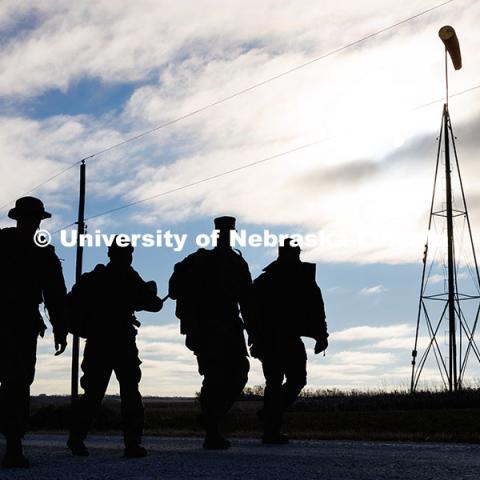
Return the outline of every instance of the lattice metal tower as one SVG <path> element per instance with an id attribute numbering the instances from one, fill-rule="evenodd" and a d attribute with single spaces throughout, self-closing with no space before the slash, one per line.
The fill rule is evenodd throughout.
<path id="1" fill-rule="evenodd" d="M 451 391 L 456 391 L 462 388 L 468 363 L 472 353 L 480 363 L 480 352 L 474 339 L 480 314 L 480 278 L 470 222 L 448 106 L 448 54 L 451 58 L 456 71 L 462 66 L 459 44 L 453 27 L 446 26 L 439 30 L 439 35 L 445 45 L 446 101 L 443 108 L 441 128 L 439 136 L 434 185 L 429 221 L 427 242 L 425 246 L 415 341 L 412 358 L 411 392 L 416 390 L 429 358 L 434 357 L 436 365 L 445 388 Z M 419 347 L 422 351 L 420 358 L 418 354 Z M 446 335 L 442 343 L 442 334 Z M 427 334 L 422 336 L 425 329 Z"/>

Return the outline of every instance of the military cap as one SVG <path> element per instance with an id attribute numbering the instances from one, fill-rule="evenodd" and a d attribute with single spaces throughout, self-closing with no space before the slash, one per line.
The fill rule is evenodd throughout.
<path id="1" fill-rule="evenodd" d="M 218 217 L 214 219 L 214 223 L 216 231 L 217 230 L 235 230 L 236 226 L 235 228 L 236 219 L 235 217 L 227 216 L 221 216 L 223 217 Z"/>
<path id="2" fill-rule="evenodd" d="M 50 218 L 51 214 L 45 210 L 43 202 L 38 198 L 26 196 L 21 198 L 17 199 L 15 203 L 15 207 L 11 209 L 8 213 L 8 217 L 15 220 L 26 217 L 33 217 L 31 216 L 39 217 L 42 219 Z"/>
<path id="3" fill-rule="evenodd" d="M 279 256 L 294 256 L 299 257 L 301 251 L 300 246 L 296 245 L 292 245 L 293 240 L 295 239 L 287 238 L 283 241 L 283 245 L 280 243 L 278 247 L 278 252 Z"/>
<path id="4" fill-rule="evenodd" d="M 113 252 L 122 250 L 123 249 L 127 249 L 131 251 L 133 253 L 134 249 L 133 245 L 128 241 L 124 239 L 120 239 L 120 246 L 118 242 L 117 242 L 119 235 L 115 236 L 113 241 L 111 245 L 109 246 L 108 251 L 109 254 Z"/>

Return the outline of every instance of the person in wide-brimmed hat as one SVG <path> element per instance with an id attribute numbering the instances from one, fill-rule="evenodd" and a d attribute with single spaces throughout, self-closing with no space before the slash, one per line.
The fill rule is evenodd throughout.
<path id="1" fill-rule="evenodd" d="M 42 201 L 34 197 L 27 197 L 29 196 L 18 199 L 15 203 L 15 207 L 10 210 L 8 214 L 9 218 L 16 220 L 27 218 L 37 218 L 41 220 L 51 218 L 51 214 L 45 210 L 44 205 Z"/>
<path id="2" fill-rule="evenodd" d="M 7 216 L 17 222 L 16 227 L 0 229 L 0 302 L 2 306 L 2 314 L 0 318 L 0 430 L 6 438 L 6 451 L 2 463 L 3 468 L 28 467 L 29 463 L 23 453 L 21 440 L 26 431 L 29 414 L 29 404 L 30 386 L 34 378 L 38 335 L 43 336 L 46 327 L 39 312 L 39 304 L 45 303 L 53 329 L 55 343 L 56 355 L 62 354 L 66 347 L 66 328 L 64 316 L 64 306 L 66 291 L 64 279 L 60 262 L 52 246 L 39 247 L 33 240 L 42 220 L 52 217 L 50 213 L 46 211 L 41 200 L 33 197 L 24 197 L 17 200 L 14 207 L 9 212 Z"/>

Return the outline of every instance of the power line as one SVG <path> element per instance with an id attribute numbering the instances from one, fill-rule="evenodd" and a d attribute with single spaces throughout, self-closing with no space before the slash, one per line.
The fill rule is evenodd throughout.
<path id="1" fill-rule="evenodd" d="M 277 158 L 320 144 L 337 137 L 339 135 L 334 135 L 306 144 L 294 148 L 247 164 L 225 171 L 219 173 L 166 191 L 161 192 L 145 198 L 104 211 L 86 218 L 85 221 L 107 215 L 140 204 L 150 201 L 154 199 L 192 187 L 221 177 L 239 171 L 252 167 Z M 445 99 L 441 98 L 410 109 L 413 111 L 430 106 L 443 101 Z M 450 98 L 459 96 L 470 92 L 480 88 L 480 84 L 449 96 Z M 59 233 L 62 230 L 70 227 L 76 225 L 75 221 L 53 232 L 52 235 Z"/>
<path id="2" fill-rule="evenodd" d="M 464 90 L 449 95 L 449 99 L 456 97 L 457 97 L 475 90 L 480 88 L 480 84 L 474 86 Z M 438 103 L 442 100 L 437 99 L 424 104 L 418 106 L 413 109 L 413 111 L 416 110 L 427 107 L 434 104 Z"/>
<path id="3" fill-rule="evenodd" d="M 130 203 L 101 212 L 86 218 L 85 221 L 104 216 L 140 204 L 150 201 L 154 199 L 192 187 L 245 169 L 253 167 L 271 160 L 291 154 L 325 142 L 337 137 L 339 135 L 334 135 L 312 142 L 308 143 L 280 153 L 225 171 L 216 174 L 187 184 L 146 197 Z M 409 111 L 415 111 L 432 105 L 444 101 L 444 97 L 433 101 L 429 102 L 413 108 Z M 480 84 L 478 85 L 456 93 L 450 96 L 450 98 L 459 96 L 470 92 L 480 88 Z M 77 224 L 73 222 L 52 233 L 57 233 L 64 229 Z"/>
<path id="4" fill-rule="evenodd" d="M 416 14 L 347 44 L 330 51 L 306 62 L 236 92 L 225 97 L 161 124 L 94 153 L 74 163 L 21 195 L 22 196 L 29 194 L 61 175 L 75 166 L 86 160 L 91 159 L 151 134 L 159 130 L 167 127 L 233 99 L 260 87 L 329 57 L 361 43 L 413 20 L 451 3 L 456 0 L 449 0 L 431 7 Z M 12 203 L 16 199 L 12 199 L 0 207 L 0 211 Z"/>
<path id="5" fill-rule="evenodd" d="M 345 45 L 330 51 L 322 55 L 267 79 L 252 85 L 211 103 L 194 110 L 188 113 L 166 122 L 95 153 L 91 157 L 97 156 L 136 140 L 195 115 L 209 109 L 219 105 L 269 83 L 306 67 L 312 64 L 348 49 L 372 38 L 388 31 L 453 2 L 454 0 L 448 0 L 444 2 L 398 22 Z"/>
<path id="6" fill-rule="evenodd" d="M 25 192 L 20 196 L 25 196 L 29 194 L 46 184 L 67 172 L 80 163 L 82 162 L 80 161 L 74 163 L 67 167 L 61 170 L 52 176 L 48 178 L 38 185 L 30 190 L 29 190 Z M 4 209 L 8 206 L 14 201 L 12 200 L 11 200 L 1 206 L 0 207 L 0 211 Z"/>
<path id="7" fill-rule="evenodd" d="M 311 147 L 327 141 L 335 137 L 328 137 L 299 146 L 286 151 L 257 160 L 226 171 L 221 172 L 181 186 L 158 193 L 121 206 L 110 209 L 88 217 L 84 220 L 87 221 L 117 212 L 121 210 L 153 200 L 157 198 L 189 188 L 245 169 L 285 156 Z M 52 233 L 55 234 L 64 229 L 77 224 L 74 222 Z"/>
<path id="8" fill-rule="evenodd" d="M 38 189 L 62 175 L 76 166 L 89 159 L 94 156 L 90 156 L 82 159 L 73 163 L 67 167 L 57 172 L 57 173 L 41 182 L 41 183 L 29 190 L 12 199 L 0 206 L 0 212 L 6 208 L 16 200 L 14 199 L 21 197 L 26 196 Z M 5 216 L 1 216 L 0 221 L 7 217 Z"/>

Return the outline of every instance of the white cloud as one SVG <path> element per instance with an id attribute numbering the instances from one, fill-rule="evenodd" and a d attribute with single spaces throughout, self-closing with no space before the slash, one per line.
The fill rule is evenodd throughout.
<path id="1" fill-rule="evenodd" d="M 163 325 L 145 325 L 140 328 L 138 334 L 138 339 L 146 342 L 157 341 L 166 341 L 177 342 L 184 341 L 184 336 L 180 334 L 180 328 L 179 323 L 177 320 L 176 322 Z"/>
<path id="2" fill-rule="evenodd" d="M 380 388 L 385 389 L 409 386 L 411 372 L 410 365 L 410 357 L 406 352 L 398 354 L 384 350 L 392 349 L 397 350 L 413 348 L 413 340 L 411 328 L 406 325 L 397 325 L 378 329 L 370 329 L 343 331 L 343 338 L 336 333 L 332 334 L 333 339 L 325 357 L 321 355 L 313 355 L 312 342 L 307 342 L 308 362 L 308 388 L 332 388 L 351 389 Z M 140 333 L 144 328 L 147 335 L 137 341 L 142 361 L 142 373 L 141 390 L 144 395 L 179 395 L 192 396 L 200 389 L 202 378 L 198 375 L 196 359 L 192 352 L 174 338 L 167 340 L 168 332 L 173 333 L 174 324 L 151 328 L 147 327 L 140 328 Z M 32 393 L 67 394 L 70 387 L 70 370 L 71 354 L 70 346 L 62 357 L 53 357 L 53 338 L 48 334 L 40 343 L 35 382 L 32 388 Z M 250 358 L 249 386 L 260 385 L 265 383 L 259 360 Z M 337 341 L 359 337 L 366 342 L 361 349 L 351 350 L 336 350 Z M 422 375 L 422 385 L 439 386 L 438 372 L 433 366 L 427 365 Z M 113 394 L 119 391 L 117 382 L 113 376 L 107 392 Z M 469 378 L 476 378 L 477 369 L 473 369 L 469 374 Z M 428 339 L 422 337 L 419 340 L 423 347 Z M 165 340 L 158 341 L 157 335 Z M 371 345 L 368 340 L 375 341 Z M 372 351 L 379 349 L 384 351 Z"/>
<path id="3" fill-rule="evenodd" d="M 332 358 L 333 362 L 348 365 L 349 368 L 357 365 L 364 366 L 362 365 L 371 366 L 382 365 L 394 362 L 396 358 L 392 353 L 386 352 L 351 351 L 340 351 L 342 352 L 335 353 Z"/>
<path id="4" fill-rule="evenodd" d="M 381 340 L 406 337 L 413 338 L 415 331 L 413 326 L 406 324 L 396 324 L 398 325 L 382 326 L 361 326 L 349 328 L 344 330 L 331 333 L 330 338 L 333 341 L 356 341 L 377 340 Z"/>
<path id="5" fill-rule="evenodd" d="M 366 296 L 377 295 L 385 292 L 389 290 L 382 285 L 377 285 L 375 286 L 362 288 L 360 292 L 359 293 Z"/>
<path id="6" fill-rule="evenodd" d="M 209 58 L 213 47 L 222 54 L 233 47 L 240 51 L 245 43 L 255 42 L 281 49 L 313 48 L 318 41 L 318 24 L 324 24 L 322 45 L 325 50 L 347 37 L 345 29 L 338 31 L 340 26 L 345 26 L 342 16 L 348 14 L 357 17 L 356 30 L 367 31 L 377 26 L 370 21 L 372 12 L 382 13 L 386 22 L 394 16 L 377 1 L 365 8 L 355 8 L 351 5 L 343 9 L 333 1 L 318 9 L 313 1 L 305 0 L 300 10 L 295 4 L 268 0 L 261 5 L 251 0 L 225 3 L 218 0 L 206 0 L 202 2 L 185 2 L 181 4 L 142 0 L 134 3 L 124 0 L 113 3 L 107 0 L 67 4 L 58 0 L 49 0 L 28 8 L 14 1 L 6 1 L 0 13 L 0 22 L 7 25 L 12 17 L 22 18 L 22 14 L 35 12 L 36 28 L 15 38 L 4 46 L 0 62 L 6 74 L 0 83 L 0 91 L 4 94 L 31 95 L 51 87 L 64 88 L 77 78 L 88 75 L 110 81 L 134 81 L 143 79 L 170 62 L 173 57 L 186 54 Z M 328 32 L 337 31 L 337 37 L 332 40 Z M 416 2 L 411 2 L 414 10 Z"/>
<path id="7" fill-rule="evenodd" d="M 437 25 L 446 15 L 457 25 L 466 59 L 476 52 L 475 20 L 480 12 L 473 2 L 467 2 L 469 9 L 455 10 L 448 6 L 379 37 L 195 117 L 89 165 L 89 199 L 133 201 L 245 164 L 334 133 L 335 138 L 314 148 L 165 197 L 130 211 L 136 219 L 175 221 L 227 211 L 239 216 L 241 221 L 264 225 L 290 225 L 308 231 L 322 231 L 327 243 L 304 254 L 307 259 L 364 263 L 381 262 L 394 263 L 418 260 L 423 241 L 431 183 L 439 108 L 432 108 L 410 112 L 410 107 L 441 96 L 443 85 L 436 72 L 441 70 L 441 46 L 436 35 Z M 37 8 L 37 28 L 12 39 L 0 52 L 0 63 L 7 74 L 0 83 L 0 94 L 30 96 L 51 88 L 65 88 L 79 78 L 100 78 L 108 82 L 141 81 L 124 110 L 98 119 L 65 117 L 39 122 L 35 128 L 22 126 L 0 153 L 18 164 L 20 175 L 5 168 L 8 199 L 35 183 L 60 162 L 83 156 L 125 137 L 126 130 L 136 131 L 200 107 L 397 20 L 399 13 L 383 2 L 375 1 L 343 8 L 336 2 L 327 2 L 319 10 L 314 2 L 306 2 L 301 11 L 292 3 L 270 1 L 259 7 L 258 2 L 191 4 L 181 7 L 146 0 L 142 2 L 68 4 L 50 1 Z M 478 112 L 474 101 L 461 97 L 452 100 L 451 108 L 458 121 L 473 119 Z M 469 86 L 480 76 L 480 66 L 471 63 L 469 68 L 456 73 L 454 81 L 458 89 Z M 412 0 L 402 5 L 403 16 L 426 7 L 422 2 Z M 469 171 L 476 172 L 472 158 L 467 154 L 464 159 Z M 15 15 L 15 4 L 11 2 L 3 15 Z M 396 157 L 400 143 L 406 148 L 404 157 Z M 59 181 L 48 186 L 47 192 L 60 187 Z M 420 151 L 414 141 L 423 135 Z M 8 130 L 13 119 L 3 118 Z M 29 169 L 34 157 L 36 169 Z M 469 180 L 472 189 L 477 181 Z"/>
<path id="8" fill-rule="evenodd" d="M 466 67 L 450 77 L 452 92 L 478 84 L 480 64 L 475 62 L 480 36 L 477 26 L 480 13 L 478 2 L 464 0 L 460 9 L 454 3 L 419 19 L 172 126 L 88 162 L 88 209 L 91 213 L 182 186 L 319 139 L 331 138 L 317 146 L 217 179 L 131 209 L 128 218 L 104 217 L 89 223 L 89 227 L 117 226 L 132 220 L 148 224 L 175 223 L 228 212 L 238 216 L 239 223 L 283 227 L 323 234 L 323 244 L 303 253 L 306 260 L 363 263 L 405 263 L 419 260 L 425 236 L 441 104 L 412 112 L 412 108 L 443 96 L 443 54 L 437 31 L 440 24 L 452 22 L 458 30 Z M 50 0 L 35 3 L 4 0 L 0 4 L 0 31 L 12 34 L 0 47 L 0 99 L 6 107 L 0 121 L 0 174 L 2 178 L 2 203 L 14 198 L 71 162 L 123 140 L 135 133 L 213 102 L 431 6 L 423 0 L 356 2 L 314 2 L 254 1 L 159 2 L 155 0 L 69 2 Z M 367 385 L 388 377 L 395 355 L 383 352 L 368 352 L 361 349 L 402 349 L 413 339 L 413 327 L 403 324 L 381 327 L 359 326 L 331 334 L 332 346 L 337 341 L 365 341 L 354 351 L 335 352 L 311 359 L 312 385 Z M 161 394 L 173 391 L 192 394 L 200 385 L 194 357 L 184 346 L 177 323 L 140 328 L 138 340 L 144 360 L 143 391 Z M 65 91 L 86 79 L 102 81 L 104 85 L 128 84 L 134 91 L 126 103 L 99 115 L 59 115 L 43 119 L 27 118 L 40 94 L 56 88 Z M 477 91 L 451 100 L 450 108 L 457 135 L 467 195 L 479 190 L 477 130 L 480 116 Z M 77 172 L 76 168 L 37 191 L 56 216 L 48 225 L 53 229 L 75 220 Z M 50 388 L 65 392 L 69 384 L 69 357 L 53 358 L 50 339 L 41 346 L 35 392 Z M 263 382 L 258 362 L 252 361 L 251 384 Z M 480 203 L 476 201 L 470 211 L 474 225 L 480 225 Z M 381 293 L 385 287 L 372 283 L 363 293 Z M 405 372 L 391 370 L 391 379 L 401 379 Z M 33 28 L 21 23 L 28 15 Z"/>
<path id="9" fill-rule="evenodd" d="M 437 283 L 447 282 L 448 281 L 448 277 L 446 273 L 444 275 L 438 274 L 431 275 L 428 279 L 428 282 L 436 284 Z M 460 272 L 458 273 L 457 274 L 457 280 L 461 280 L 469 278 L 469 275 L 465 272 Z"/>
<path id="10" fill-rule="evenodd" d="M 372 345 L 372 348 L 385 349 L 398 349 L 413 350 L 414 344 L 414 336 L 413 332 L 409 336 L 403 337 L 395 337 L 384 339 Z M 421 350 L 426 348 L 430 341 L 430 337 L 422 336 L 418 338 L 417 349 Z"/>

